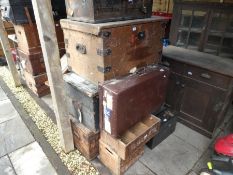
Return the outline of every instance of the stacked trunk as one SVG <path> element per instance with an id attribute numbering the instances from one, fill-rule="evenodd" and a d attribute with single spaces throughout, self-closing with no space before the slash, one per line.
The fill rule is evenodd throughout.
<path id="1" fill-rule="evenodd" d="M 17 53 L 20 60 L 22 71 L 24 73 L 24 77 L 27 85 L 36 95 L 40 97 L 45 95 L 50 92 L 49 87 L 44 84 L 47 80 L 45 65 L 42 51 L 38 33 L 36 24 L 31 0 L 1 0 L 0 5 L 2 10 L 1 12 L 4 19 L 13 23 L 18 43 Z M 65 51 L 65 48 L 63 32 L 60 26 L 59 19 L 66 17 L 65 0 L 51 0 L 52 6 L 53 15 L 55 22 L 55 28 L 57 36 L 58 43 L 60 51 L 60 56 L 64 55 Z"/>
<path id="2" fill-rule="evenodd" d="M 161 57 L 162 49 L 162 41 L 167 20 L 161 17 L 151 17 L 152 9 L 152 0 L 124 1 L 117 0 L 101 1 L 66 0 L 66 4 L 68 19 L 61 19 L 61 27 L 63 28 L 68 67 L 71 72 L 65 75 L 64 78 L 66 83 L 68 104 L 71 106 L 69 110 L 72 117 L 77 123 L 73 124 L 74 138 L 76 146 L 87 158 L 91 159 L 97 156 L 99 149 L 100 159 L 114 174 L 123 174 L 143 153 L 145 144 L 158 133 L 160 121 L 156 116 L 151 116 L 151 112 L 157 111 L 165 101 L 165 95 L 167 82 L 169 74 L 169 70 L 164 67 L 157 65 Z"/>
<path id="3" fill-rule="evenodd" d="M 36 24 L 34 23 L 32 24 L 28 24 L 14 25 L 15 30 L 18 42 L 18 53 L 20 60 L 21 66 L 23 70 L 24 74 L 24 77 L 27 85 L 36 95 L 40 97 L 46 95 L 50 92 L 49 87 L 44 84 L 47 80 L 45 65 L 44 61 L 38 33 Z M 64 55 L 65 51 L 64 46 L 64 42 L 63 33 L 60 26 L 59 22 L 55 22 L 55 27 L 60 51 L 60 56 Z M 39 83 L 32 83 L 31 84 L 30 79 L 38 79 L 38 77 L 43 77 L 41 82 Z"/>

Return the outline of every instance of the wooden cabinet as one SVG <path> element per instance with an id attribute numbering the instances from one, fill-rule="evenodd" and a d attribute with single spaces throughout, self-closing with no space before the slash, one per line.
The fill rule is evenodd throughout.
<path id="1" fill-rule="evenodd" d="M 169 80 L 169 84 L 166 103 L 171 106 L 171 108 L 177 112 L 181 122 L 209 137 L 211 137 L 214 130 L 222 121 L 226 110 L 232 100 L 233 78 L 233 61 L 230 59 L 225 59 L 221 62 L 216 60 L 222 60 L 214 56 L 209 57 L 209 54 L 202 53 L 180 48 L 170 46 L 164 49 L 163 56 L 163 62 L 169 66 L 171 70 L 171 75 Z"/>

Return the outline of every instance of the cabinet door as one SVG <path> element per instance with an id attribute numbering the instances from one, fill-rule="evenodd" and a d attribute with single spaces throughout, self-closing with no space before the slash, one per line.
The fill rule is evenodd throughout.
<path id="1" fill-rule="evenodd" d="M 183 85 L 183 80 L 182 76 L 178 75 L 174 73 L 171 73 L 170 78 L 169 76 L 169 81 L 167 93 L 166 102 L 172 109 L 176 111 L 180 109 L 180 101 L 182 96 L 182 92 L 181 89 L 182 91 L 181 85 Z"/>
<path id="2" fill-rule="evenodd" d="M 181 120 L 191 127 L 210 137 L 211 137 L 213 130 L 214 130 L 218 115 L 221 111 L 224 99 L 224 91 L 221 90 L 213 86 L 211 86 L 205 83 L 188 78 L 185 78 L 185 82 L 183 87 L 181 100 L 180 103 L 180 107 L 179 111 Z"/>

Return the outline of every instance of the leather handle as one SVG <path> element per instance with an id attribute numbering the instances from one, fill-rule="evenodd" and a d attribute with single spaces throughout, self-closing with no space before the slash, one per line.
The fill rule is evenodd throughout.
<path id="1" fill-rule="evenodd" d="M 202 73 L 201 76 L 203 78 L 210 79 L 212 77 L 207 73 Z"/>

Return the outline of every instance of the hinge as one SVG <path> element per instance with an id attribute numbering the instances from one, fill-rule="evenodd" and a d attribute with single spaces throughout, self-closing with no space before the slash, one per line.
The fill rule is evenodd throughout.
<path id="1" fill-rule="evenodd" d="M 111 34 L 111 32 L 107 31 L 101 31 L 99 34 L 100 37 L 105 38 L 109 38 Z"/>
<path id="2" fill-rule="evenodd" d="M 110 50 L 112 49 L 97 49 L 97 55 L 102 56 L 106 56 L 110 55 L 112 51 Z"/>
<path id="3" fill-rule="evenodd" d="M 111 66 L 102 67 L 98 66 L 97 67 L 98 71 L 102 73 L 107 73 L 111 71 Z"/>

